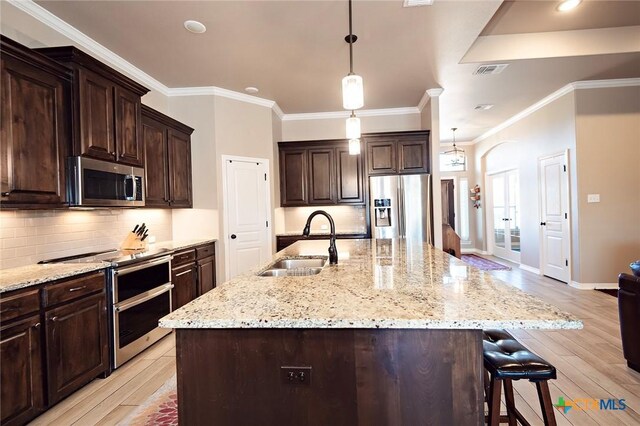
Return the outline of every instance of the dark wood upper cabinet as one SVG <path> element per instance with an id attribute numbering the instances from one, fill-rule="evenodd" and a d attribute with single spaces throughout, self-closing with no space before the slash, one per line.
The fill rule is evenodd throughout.
<path id="1" fill-rule="evenodd" d="M 190 136 L 188 134 L 170 129 L 168 133 L 168 143 L 169 181 L 169 185 L 171 197 L 171 207 L 192 207 L 192 188 L 191 165 L 191 153 Z"/>
<path id="2" fill-rule="evenodd" d="M 73 135 L 73 155 L 79 155 L 137 166 L 143 166 L 143 151 L 141 139 L 141 97 L 150 90 L 72 46 L 61 47 L 43 48 L 35 50 L 69 67 L 73 72 L 73 90 L 75 102 L 72 111 Z"/>
<path id="3" fill-rule="evenodd" d="M 368 175 L 387 174 L 394 174 L 397 172 L 396 151 L 396 140 L 392 139 L 388 140 L 385 140 L 370 142 L 366 144 L 366 148 L 368 169 Z"/>
<path id="4" fill-rule="evenodd" d="M 25 424 L 44 410 L 44 382 L 41 353 L 42 329 L 39 315 L 34 315 L 25 319 L 4 324 L 0 331 L 0 351 L 2 358 L 0 364 L 0 380 L 1 388 L 0 407 L 0 423 L 7 426 Z"/>
<path id="5" fill-rule="evenodd" d="M 65 159 L 68 154 L 70 119 L 68 106 L 70 102 L 70 71 L 61 65 L 2 36 L 0 42 L 1 78 L 0 200 L 2 207 L 35 208 L 51 208 L 62 207 L 66 201 L 66 168 Z"/>
<path id="6" fill-rule="evenodd" d="M 364 186 L 364 163 L 362 155 L 350 155 L 347 147 L 336 148 L 337 168 L 337 203 L 342 204 L 363 204 L 365 201 Z"/>
<path id="7" fill-rule="evenodd" d="M 283 207 L 308 205 L 308 150 L 293 148 L 292 144 L 293 149 L 280 147 L 280 176 L 281 204 Z"/>
<path id="8" fill-rule="evenodd" d="M 192 179 L 191 156 L 191 142 L 190 137 L 193 129 L 149 107 L 142 105 L 142 137 L 144 152 L 145 184 L 145 207 L 192 207 Z"/>
<path id="9" fill-rule="evenodd" d="M 335 152 L 334 148 L 317 148 L 308 150 L 309 168 L 309 177 L 308 181 L 309 191 L 309 196 L 308 200 L 309 204 L 317 204 L 324 205 L 336 203 L 335 166 Z"/>
<path id="10" fill-rule="evenodd" d="M 407 174 L 430 173 L 431 168 L 430 161 L 429 137 L 430 131 L 419 131 L 395 132 L 370 134 L 363 135 L 366 149 L 368 175 L 374 175 Z"/>
<path id="11" fill-rule="evenodd" d="M 106 305 L 105 292 L 91 296 L 85 297 L 45 312 L 48 391 L 48 400 L 50 405 L 58 401 L 86 384 L 98 375 L 108 370 L 109 366 Z"/>

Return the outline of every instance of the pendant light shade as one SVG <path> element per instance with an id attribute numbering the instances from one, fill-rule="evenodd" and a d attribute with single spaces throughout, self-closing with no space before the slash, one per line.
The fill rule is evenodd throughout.
<path id="1" fill-rule="evenodd" d="M 361 126 L 360 119 L 356 117 L 352 110 L 351 116 L 346 120 L 346 138 L 350 140 L 353 139 L 359 139 L 361 135 Z"/>
<path id="2" fill-rule="evenodd" d="M 456 128 L 452 128 L 453 138 L 453 149 L 442 153 L 449 158 L 449 164 L 452 166 L 460 166 L 465 167 L 466 159 L 465 150 L 461 149 L 456 146 L 455 134 Z"/>
<path id="3" fill-rule="evenodd" d="M 363 80 L 361 76 L 354 74 L 350 74 L 345 77 L 342 80 L 343 108 L 349 110 L 355 110 L 363 107 L 364 101 Z"/>
<path id="4" fill-rule="evenodd" d="M 349 142 L 349 154 L 352 155 L 359 155 L 361 151 L 360 144 L 360 139 L 350 139 Z"/>

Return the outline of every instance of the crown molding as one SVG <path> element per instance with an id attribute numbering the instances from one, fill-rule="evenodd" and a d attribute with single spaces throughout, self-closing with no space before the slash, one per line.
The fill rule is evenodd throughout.
<path id="1" fill-rule="evenodd" d="M 428 92 L 429 91 L 425 91 L 418 104 L 417 108 L 418 108 L 421 113 L 422 111 L 426 105 L 430 100 L 430 96 Z"/>
<path id="2" fill-rule="evenodd" d="M 525 109 L 511 117 L 497 126 L 489 130 L 473 140 L 473 144 L 480 142 L 502 130 L 514 124 L 561 97 L 576 90 L 586 89 L 640 86 L 640 78 L 629 78 L 627 79 L 593 80 L 573 82 L 566 85 Z"/>
<path id="3" fill-rule="evenodd" d="M 31 0 L 6 0 L 9 4 L 26 13 L 69 39 L 77 45 L 101 60 L 106 62 L 118 70 L 127 74 L 135 80 L 144 85 L 166 96 L 168 95 L 169 88 L 151 76 L 94 40 Z"/>
<path id="4" fill-rule="evenodd" d="M 283 114 L 282 121 L 316 120 L 323 119 L 348 118 L 350 115 L 350 111 L 337 111 L 314 113 Z M 416 107 L 405 107 L 401 108 L 376 109 L 364 110 L 357 110 L 357 116 L 362 117 L 387 116 L 413 114 L 419 114 L 421 111 Z"/>
<path id="5" fill-rule="evenodd" d="M 274 102 L 273 109 L 273 110 L 275 113 L 279 118 L 282 121 L 285 114 L 284 113 L 281 109 L 278 104 Z"/>
<path id="6" fill-rule="evenodd" d="M 433 89 L 428 89 L 426 92 L 431 98 L 440 96 L 443 93 L 444 89 L 442 88 L 431 88 Z"/>
<path id="7" fill-rule="evenodd" d="M 201 87 L 168 88 L 167 96 L 171 97 L 192 96 L 218 96 L 236 100 L 261 106 L 272 108 L 276 105 L 275 101 L 225 89 L 214 86 L 205 86 Z"/>

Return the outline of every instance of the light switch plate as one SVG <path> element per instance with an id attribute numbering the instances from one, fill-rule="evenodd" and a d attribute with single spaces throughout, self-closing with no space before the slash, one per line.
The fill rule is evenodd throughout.
<path id="1" fill-rule="evenodd" d="M 600 194 L 588 194 L 587 201 L 589 203 L 599 203 L 600 201 Z"/>

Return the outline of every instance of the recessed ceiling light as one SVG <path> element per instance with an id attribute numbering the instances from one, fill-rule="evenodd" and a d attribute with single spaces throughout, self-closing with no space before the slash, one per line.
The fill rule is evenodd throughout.
<path id="1" fill-rule="evenodd" d="M 203 33 L 207 30 L 206 29 L 205 25 L 198 21 L 192 20 L 188 20 L 184 22 L 184 27 L 189 31 L 193 33 L 199 34 Z"/>
<path id="2" fill-rule="evenodd" d="M 479 104 L 473 108 L 476 110 L 487 110 L 491 109 L 494 105 L 492 104 Z"/>
<path id="3" fill-rule="evenodd" d="M 581 2 L 583 0 L 564 0 L 558 5 L 557 10 L 562 12 L 571 10 L 578 6 Z"/>
<path id="4" fill-rule="evenodd" d="M 246 93 L 255 94 L 259 92 L 259 89 L 255 87 L 249 86 L 244 89 Z"/>

